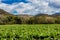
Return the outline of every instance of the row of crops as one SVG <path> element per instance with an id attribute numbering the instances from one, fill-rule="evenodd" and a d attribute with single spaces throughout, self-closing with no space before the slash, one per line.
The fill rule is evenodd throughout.
<path id="1" fill-rule="evenodd" d="M 58 24 L 41 24 L 37 25 L 0 25 L 0 40 L 60 40 L 60 25 Z"/>

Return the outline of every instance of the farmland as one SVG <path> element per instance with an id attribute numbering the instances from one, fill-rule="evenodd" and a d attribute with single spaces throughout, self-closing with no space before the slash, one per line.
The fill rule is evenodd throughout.
<path id="1" fill-rule="evenodd" d="M 37 24 L 27 25 L 23 24 L 19 25 L 15 24 L 17 25 L 0 25 L 0 40 L 60 40 L 60 25 L 58 24 Z"/>

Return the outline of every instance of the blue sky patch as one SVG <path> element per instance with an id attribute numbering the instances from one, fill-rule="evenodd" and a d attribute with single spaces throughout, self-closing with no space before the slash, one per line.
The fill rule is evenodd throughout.
<path id="1" fill-rule="evenodd" d="M 23 3 L 28 3 L 28 1 L 24 0 L 2 0 L 2 3 L 11 4 L 16 3 L 25 2 Z"/>

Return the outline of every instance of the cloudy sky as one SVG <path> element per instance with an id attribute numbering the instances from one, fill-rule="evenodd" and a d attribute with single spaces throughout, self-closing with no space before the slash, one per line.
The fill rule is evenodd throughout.
<path id="1" fill-rule="evenodd" d="M 49 14 L 60 13 L 60 0 L 0 0 L 0 9 L 2 9 L 10 13 L 15 14 L 25 14 L 34 15 L 40 13 Z"/>

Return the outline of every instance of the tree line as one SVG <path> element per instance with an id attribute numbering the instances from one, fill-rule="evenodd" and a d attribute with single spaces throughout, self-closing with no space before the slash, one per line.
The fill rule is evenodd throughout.
<path id="1" fill-rule="evenodd" d="M 0 17 L 0 25 L 7 24 L 60 24 L 60 16 L 55 17 L 43 16 L 33 16 L 29 17 L 25 16 L 27 17 L 14 16 L 7 16 L 5 17 Z"/>

